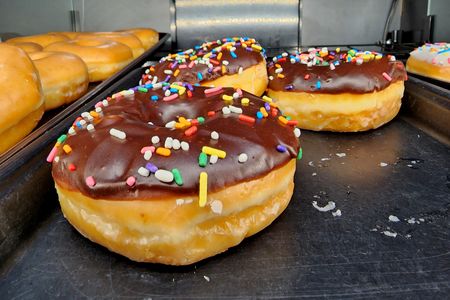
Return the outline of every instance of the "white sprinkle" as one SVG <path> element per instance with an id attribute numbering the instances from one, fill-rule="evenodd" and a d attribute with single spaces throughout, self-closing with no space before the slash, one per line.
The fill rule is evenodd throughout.
<path id="1" fill-rule="evenodd" d="M 156 144 L 160 142 L 160 138 L 158 136 L 154 136 L 151 138 L 151 142 L 154 144 Z"/>
<path id="2" fill-rule="evenodd" d="M 242 74 L 243 70 L 243 67 L 239 67 L 238 72 L 238 74 Z"/>
<path id="3" fill-rule="evenodd" d="M 172 173 L 172 172 L 162 169 L 158 169 L 155 173 L 155 177 L 162 182 L 169 183 L 170 183 L 173 181 L 174 177 Z"/>
<path id="4" fill-rule="evenodd" d="M 388 218 L 390 222 L 400 222 L 400 220 L 397 216 L 391 215 L 390 214 Z"/>
<path id="5" fill-rule="evenodd" d="M 164 74 L 165 74 L 169 75 L 173 73 L 172 70 L 164 70 Z"/>
<path id="6" fill-rule="evenodd" d="M 88 123 L 84 120 L 80 120 L 79 122 L 83 129 L 86 125 Z"/>
<path id="7" fill-rule="evenodd" d="M 203 276 L 206 281 L 209 282 L 210 282 L 210 278 L 207 276 Z"/>
<path id="8" fill-rule="evenodd" d="M 101 113 L 102 112 L 102 108 L 99 106 L 95 108 L 95 110 L 97 113 Z"/>
<path id="9" fill-rule="evenodd" d="M 229 113 L 231 112 L 229 108 L 225 106 L 225 107 L 222 108 L 222 113 L 225 115 L 231 114 Z"/>
<path id="10" fill-rule="evenodd" d="M 313 207 L 317 209 L 318 211 L 325 212 L 332 210 L 334 210 L 336 206 L 334 201 L 329 201 L 326 206 L 322 207 L 321 207 L 317 205 L 317 201 L 313 201 L 312 203 Z"/>
<path id="11" fill-rule="evenodd" d="M 301 136 L 301 132 L 299 128 L 295 127 L 297 128 L 294 128 L 294 133 L 295 137 L 299 138 Z"/>
<path id="12" fill-rule="evenodd" d="M 380 161 L 379 166 L 384 167 L 388 166 L 388 163 L 382 162 L 381 163 Z"/>
<path id="13" fill-rule="evenodd" d="M 242 153 L 240 154 L 239 154 L 238 158 L 238 162 L 241 163 L 245 163 L 248 159 L 248 157 L 246 153 Z"/>
<path id="14" fill-rule="evenodd" d="M 170 90 L 166 90 L 164 94 L 166 97 L 170 96 L 171 95 L 171 91 Z"/>
<path id="15" fill-rule="evenodd" d="M 90 132 L 95 130 L 94 125 L 90 124 L 88 125 L 87 126 L 87 130 L 90 131 Z"/>
<path id="16" fill-rule="evenodd" d="M 315 167 L 314 164 L 314 162 L 313 161 L 309 161 L 308 164 L 310 167 Z"/>
<path id="17" fill-rule="evenodd" d="M 297 61 L 293 58 L 290 59 L 291 64 L 293 64 Z"/>
<path id="18" fill-rule="evenodd" d="M 346 157 L 346 153 L 336 153 L 336 156 L 341 157 L 339 158 Z"/>
<path id="19" fill-rule="evenodd" d="M 155 124 L 152 122 L 148 122 L 148 124 L 153 126 Z"/>
<path id="20" fill-rule="evenodd" d="M 53 161 L 56 163 L 58 163 L 60 159 L 60 157 L 59 156 L 55 156 Z"/>
<path id="21" fill-rule="evenodd" d="M 273 62 L 275 62 L 277 61 L 277 57 L 275 57 L 277 56 L 273 57 L 272 61 L 273 59 Z"/>
<path id="22" fill-rule="evenodd" d="M 390 56 L 390 61 L 392 62 L 396 61 L 396 57 L 393 55 Z"/>
<path id="23" fill-rule="evenodd" d="M 173 139 L 172 146 L 173 149 L 175 150 L 179 150 L 181 146 L 180 141 L 177 139 Z"/>
<path id="24" fill-rule="evenodd" d="M 153 83 L 153 90 L 157 90 L 162 88 L 162 83 L 160 82 L 156 83 Z M 157 80 L 157 77 L 153 78 L 156 79 L 156 80 L 152 80 L 156 82 Z"/>
<path id="25" fill-rule="evenodd" d="M 243 112 L 242 108 L 240 108 L 235 106 L 229 105 L 229 107 L 228 107 L 231 112 L 238 114 L 242 114 Z"/>
<path id="26" fill-rule="evenodd" d="M 106 107 L 109 105 L 109 101 L 105 99 L 105 100 L 102 101 L 103 106 Z"/>
<path id="27" fill-rule="evenodd" d="M 235 92 L 234 94 L 233 92 L 233 97 L 234 99 L 238 99 L 240 97 L 239 93 Z"/>
<path id="28" fill-rule="evenodd" d="M 214 132 L 211 132 L 210 137 L 211 135 L 211 139 L 216 140 L 220 139 L 219 138 L 219 133 L 215 132 L 217 131 L 212 131 Z"/>
<path id="29" fill-rule="evenodd" d="M 273 81 L 272 80 L 275 78 L 273 76 L 269 76 L 269 80 Z"/>
<path id="30" fill-rule="evenodd" d="M 188 143 L 183 141 L 183 142 L 180 143 L 181 147 L 182 150 L 187 151 L 189 150 L 189 145 Z"/>
<path id="31" fill-rule="evenodd" d="M 221 214 L 222 212 L 223 207 L 223 203 L 219 200 L 213 200 L 210 205 L 211 206 L 211 210 L 215 213 L 217 214 Z"/>
<path id="32" fill-rule="evenodd" d="M 398 235 L 397 234 L 396 232 L 386 231 L 388 230 L 382 232 L 382 233 L 387 236 L 391 237 L 395 237 L 394 238 Z"/>
<path id="33" fill-rule="evenodd" d="M 282 57 L 287 57 L 288 55 L 288 53 L 287 52 L 283 52 L 282 55 Z"/>
<path id="34" fill-rule="evenodd" d="M 283 70 L 283 68 L 277 68 L 275 71 L 276 74 L 278 74 L 282 72 Z"/>
<path id="35" fill-rule="evenodd" d="M 148 177 L 150 175 L 150 171 L 144 167 L 140 167 L 138 170 L 138 174 L 142 175 L 140 176 Z"/>
<path id="36" fill-rule="evenodd" d="M 226 60 L 223 60 L 222 63 L 223 65 L 228 66 L 229 64 L 230 63 Z"/>
<path id="37" fill-rule="evenodd" d="M 168 149 L 171 149 L 173 145 L 173 138 L 171 137 L 167 137 L 164 144 L 164 147 Z"/>
<path id="38" fill-rule="evenodd" d="M 176 123 L 176 121 L 171 121 L 165 124 L 166 129 L 167 128 L 174 128 Z"/>
<path id="39" fill-rule="evenodd" d="M 72 127 L 70 127 L 68 131 L 68 134 L 73 135 L 77 134 L 76 133 L 75 129 Z"/>
<path id="40" fill-rule="evenodd" d="M 148 161 L 149 160 L 151 159 L 152 155 L 152 151 L 148 150 L 149 151 L 145 151 L 144 154 L 144 159 Z"/>
<path id="41" fill-rule="evenodd" d="M 109 132 L 110 134 L 111 135 L 118 138 L 123 140 L 124 138 L 125 140 L 126 136 L 125 132 L 118 130 L 114 128 L 111 128 Z"/>
<path id="42" fill-rule="evenodd" d="M 218 156 L 216 155 L 211 155 L 210 158 L 209 162 L 210 164 L 214 164 L 217 163 L 218 159 Z"/>
<path id="43" fill-rule="evenodd" d="M 332 212 L 332 215 L 335 217 L 339 217 L 343 214 L 342 213 L 340 209 L 338 209 L 334 212 Z"/>

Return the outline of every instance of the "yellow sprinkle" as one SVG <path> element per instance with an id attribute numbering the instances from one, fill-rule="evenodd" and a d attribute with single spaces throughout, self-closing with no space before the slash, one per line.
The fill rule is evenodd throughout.
<path id="1" fill-rule="evenodd" d="M 339 53 L 341 49 L 340 48 L 336 48 L 336 53 Z"/>
<path id="2" fill-rule="evenodd" d="M 249 99 L 247 98 L 242 98 L 241 100 L 241 104 L 244 105 L 248 105 L 249 103 Z"/>
<path id="3" fill-rule="evenodd" d="M 156 153 L 162 156 L 166 156 L 166 157 L 171 155 L 171 153 L 170 149 L 165 148 L 161 147 L 159 147 L 156 149 Z"/>
<path id="4" fill-rule="evenodd" d="M 265 102 L 272 103 L 273 102 L 272 98 L 271 98 L 267 96 L 263 96 L 262 98 Z"/>
<path id="5" fill-rule="evenodd" d="M 278 76 L 276 77 L 280 78 L 284 78 L 286 77 L 282 74 L 280 73 L 276 75 Z"/>
<path id="6" fill-rule="evenodd" d="M 186 118 L 182 117 L 179 117 L 178 120 L 180 123 L 189 123 Z"/>
<path id="7" fill-rule="evenodd" d="M 95 118 L 99 117 L 99 114 L 95 111 L 90 111 L 90 115 Z"/>
<path id="8" fill-rule="evenodd" d="M 264 117 L 268 117 L 268 114 L 265 108 L 263 107 L 261 107 L 260 110 L 261 114 L 262 113 Z"/>
<path id="9" fill-rule="evenodd" d="M 222 158 L 222 159 L 226 157 L 226 153 L 225 151 L 210 147 L 206 146 L 203 146 L 202 148 L 202 152 L 208 155 L 215 155 L 220 158 Z"/>
<path id="10" fill-rule="evenodd" d="M 223 64 L 222 66 L 222 74 L 225 74 L 226 72 L 226 68 Z"/>
<path id="11" fill-rule="evenodd" d="M 366 62 L 370 61 L 371 59 L 370 55 L 365 54 L 364 56 L 363 54 L 363 61 Z"/>
<path id="12" fill-rule="evenodd" d="M 63 146 L 63 149 L 66 154 L 68 154 L 72 152 L 72 148 L 68 145 L 67 144 Z"/>
<path id="13" fill-rule="evenodd" d="M 285 117 L 281 116 L 278 117 L 278 118 L 280 122 L 284 124 L 285 126 L 288 122 L 288 121 Z"/>
<path id="14" fill-rule="evenodd" d="M 233 97 L 228 95 L 223 95 L 222 98 L 223 100 L 228 101 L 232 101 L 233 99 Z"/>
<path id="15" fill-rule="evenodd" d="M 183 129 L 188 126 L 186 125 L 188 124 L 177 122 L 174 127 L 177 129 Z"/>
<path id="16" fill-rule="evenodd" d="M 262 47 L 258 45 L 254 44 L 251 45 L 252 49 L 259 51 L 263 50 L 262 49 Z"/>
<path id="17" fill-rule="evenodd" d="M 217 57 L 217 60 L 221 60 L 222 56 L 222 52 L 220 52 Z"/>
<path id="18" fill-rule="evenodd" d="M 206 58 L 209 58 L 212 54 L 212 52 L 210 52 L 206 54 L 202 57 Z"/>
<path id="19" fill-rule="evenodd" d="M 180 72 L 180 71 L 178 68 L 174 73 L 173 75 L 176 77 Z"/>
<path id="20" fill-rule="evenodd" d="M 195 56 L 191 56 L 189 59 L 192 61 L 196 59 L 197 59 L 197 55 L 193 55 Z"/>
<path id="21" fill-rule="evenodd" d="M 379 54 L 375 56 L 375 59 L 378 60 L 382 58 L 382 55 Z"/>
<path id="22" fill-rule="evenodd" d="M 249 46 L 244 42 L 242 42 L 241 45 L 243 48 L 247 48 Z"/>
<path id="23" fill-rule="evenodd" d="M 208 176 L 206 172 L 201 172 L 199 178 L 199 205 L 200 207 L 204 207 L 206 205 L 207 199 L 207 190 L 208 180 Z"/>
<path id="24" fill-rule="evenodd" d="M 268 104 L 270 105 L 270 106 L 274 108 L 278 108 L 278 104 L 273 102 L 272 102 Z"/>
<path id="25" fill-rule="evenodd" d="M 277 68 L 281 68 L 281 65 L 277 64 L 275 64 L 276 69 Z"/>

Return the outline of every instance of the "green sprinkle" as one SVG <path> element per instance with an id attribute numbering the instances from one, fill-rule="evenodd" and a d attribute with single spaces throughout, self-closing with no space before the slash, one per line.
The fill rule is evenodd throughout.
<path id="1" fill-rule="evenodd" d="M 208 159 L 206 154 L 203 152 L 201 152 L 199 156 L 198 161 L 200 167 L 205 167 L 207 164 L 207 159 Z"/>
<path id="2" fill-rule="evenodd" d="M 144 92 L 144 93 L 148 92 L 148 89 L 143 87 L 138 87 L 138 91 L 140 92 Z"/>
<path id="3" fill-rule="evenodd" d="M 300 160 L 302 159 L 302 148 L 300 148 L 297 156 L 297 159 Z"/>
<path id="4" fill-rule="evenodd" d="M 172 173 L 174 177 L 174 179 L 175 181 L 178 186 L 182 186 L 183 184 L 183 179 L 179 170 L 175 168 L 173 170 L 172 168 Z"/>
<path id="5" fill-rule="evenodd" d="M 285 117 L 289 122 L 292 118 L 290 116 L 285 116 Z"/>
<path id="6" fill-rule="evenodd" d="M 197 119 L 200 124 L 203 124 L 205 121 L 204 117 L 198 117 Z"/>
<path id="7" fill-rule="evenodd" d="M 68 136 L 64 134 L 60 136 L 57 140 L 57 142 L 61 144 L 62 143 L 66 141 L 67 137 Z"/>

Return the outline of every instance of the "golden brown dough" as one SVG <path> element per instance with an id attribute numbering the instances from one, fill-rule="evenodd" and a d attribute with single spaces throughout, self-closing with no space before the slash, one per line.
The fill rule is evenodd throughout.
<path id="1" fill-rule="evenodd" d="M 134 35 L 139 39 L 146 50 L 150 48 L 158 42 L 159 38 L 159 33 L 156 31 L 150 28 L 129 28 L 131 29 L 118 30 L 118 32 L 125 32 L 130 33 Z"/>

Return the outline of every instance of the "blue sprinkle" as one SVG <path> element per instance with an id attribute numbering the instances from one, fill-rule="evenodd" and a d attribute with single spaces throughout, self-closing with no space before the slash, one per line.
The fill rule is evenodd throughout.
<path id="1" fill-rule="evenodd" d="M 179 91 L 175 88 L 170 88 L 170 92 L 172 93 L 176 93 Z"/>
<path id="2" fill-rule="evenodd" d="M 257 119 L 262 119 L 263 117 L 263 115 L 259 110 L 256 114 Z"/>
<path id="3" fill-rule="evenodd" d="M 199 83 L 195 83 L 194 86 L 200 86 L 200 84 Z"/>
<path id="4" fill-rule="evenodd" d="M 144 87 L 148 89 L 152 89 L 153 87 L 153 85 L 151 84 L 145 84 Z"/>
<path id="5" fill-rule="evenodd" d="M 230 51 L 230 53 L 233 58 L 237 58 L 237 55 L 232 51 Z"/>
<path id="6" fill-rule="evenodd" d="M 145 167 L 148 170 L 152 173 L 155 173 L 158 169 L 155 165 L 151 163 L 147 163 Z"/>
<path id="7" fill-rule="evenodd" d="M 270 111 L 270 106 L 267 102 L 264 104 L 266 111 Z"/>
<path id="8" fill-rule="evenodd" d="M 321 82 L 319 81 L 316 82 L 316 87 L 317 89 L 321 89 Z"/>
<path id="9" fill-rule="evenodd" d="M 156 95 L 152 95 L 154 96 L 151 96 L 151 100 L 156 101 L 160 98 Z"/>
<path id="10" fill-rule="evenodd" d="M 198 71 L 197 76 L 199 80 L 203 80 L 203 77 L 201 73 L 199 72 Z"/>
<path id="11" fill-rule="evenodd" d="M 287 151 L 286 147 L 283 145 L 279 145 L 281 144 L 277 145 L 277 148 L 276 146 L 277 151 L 283 153 Z"/>

